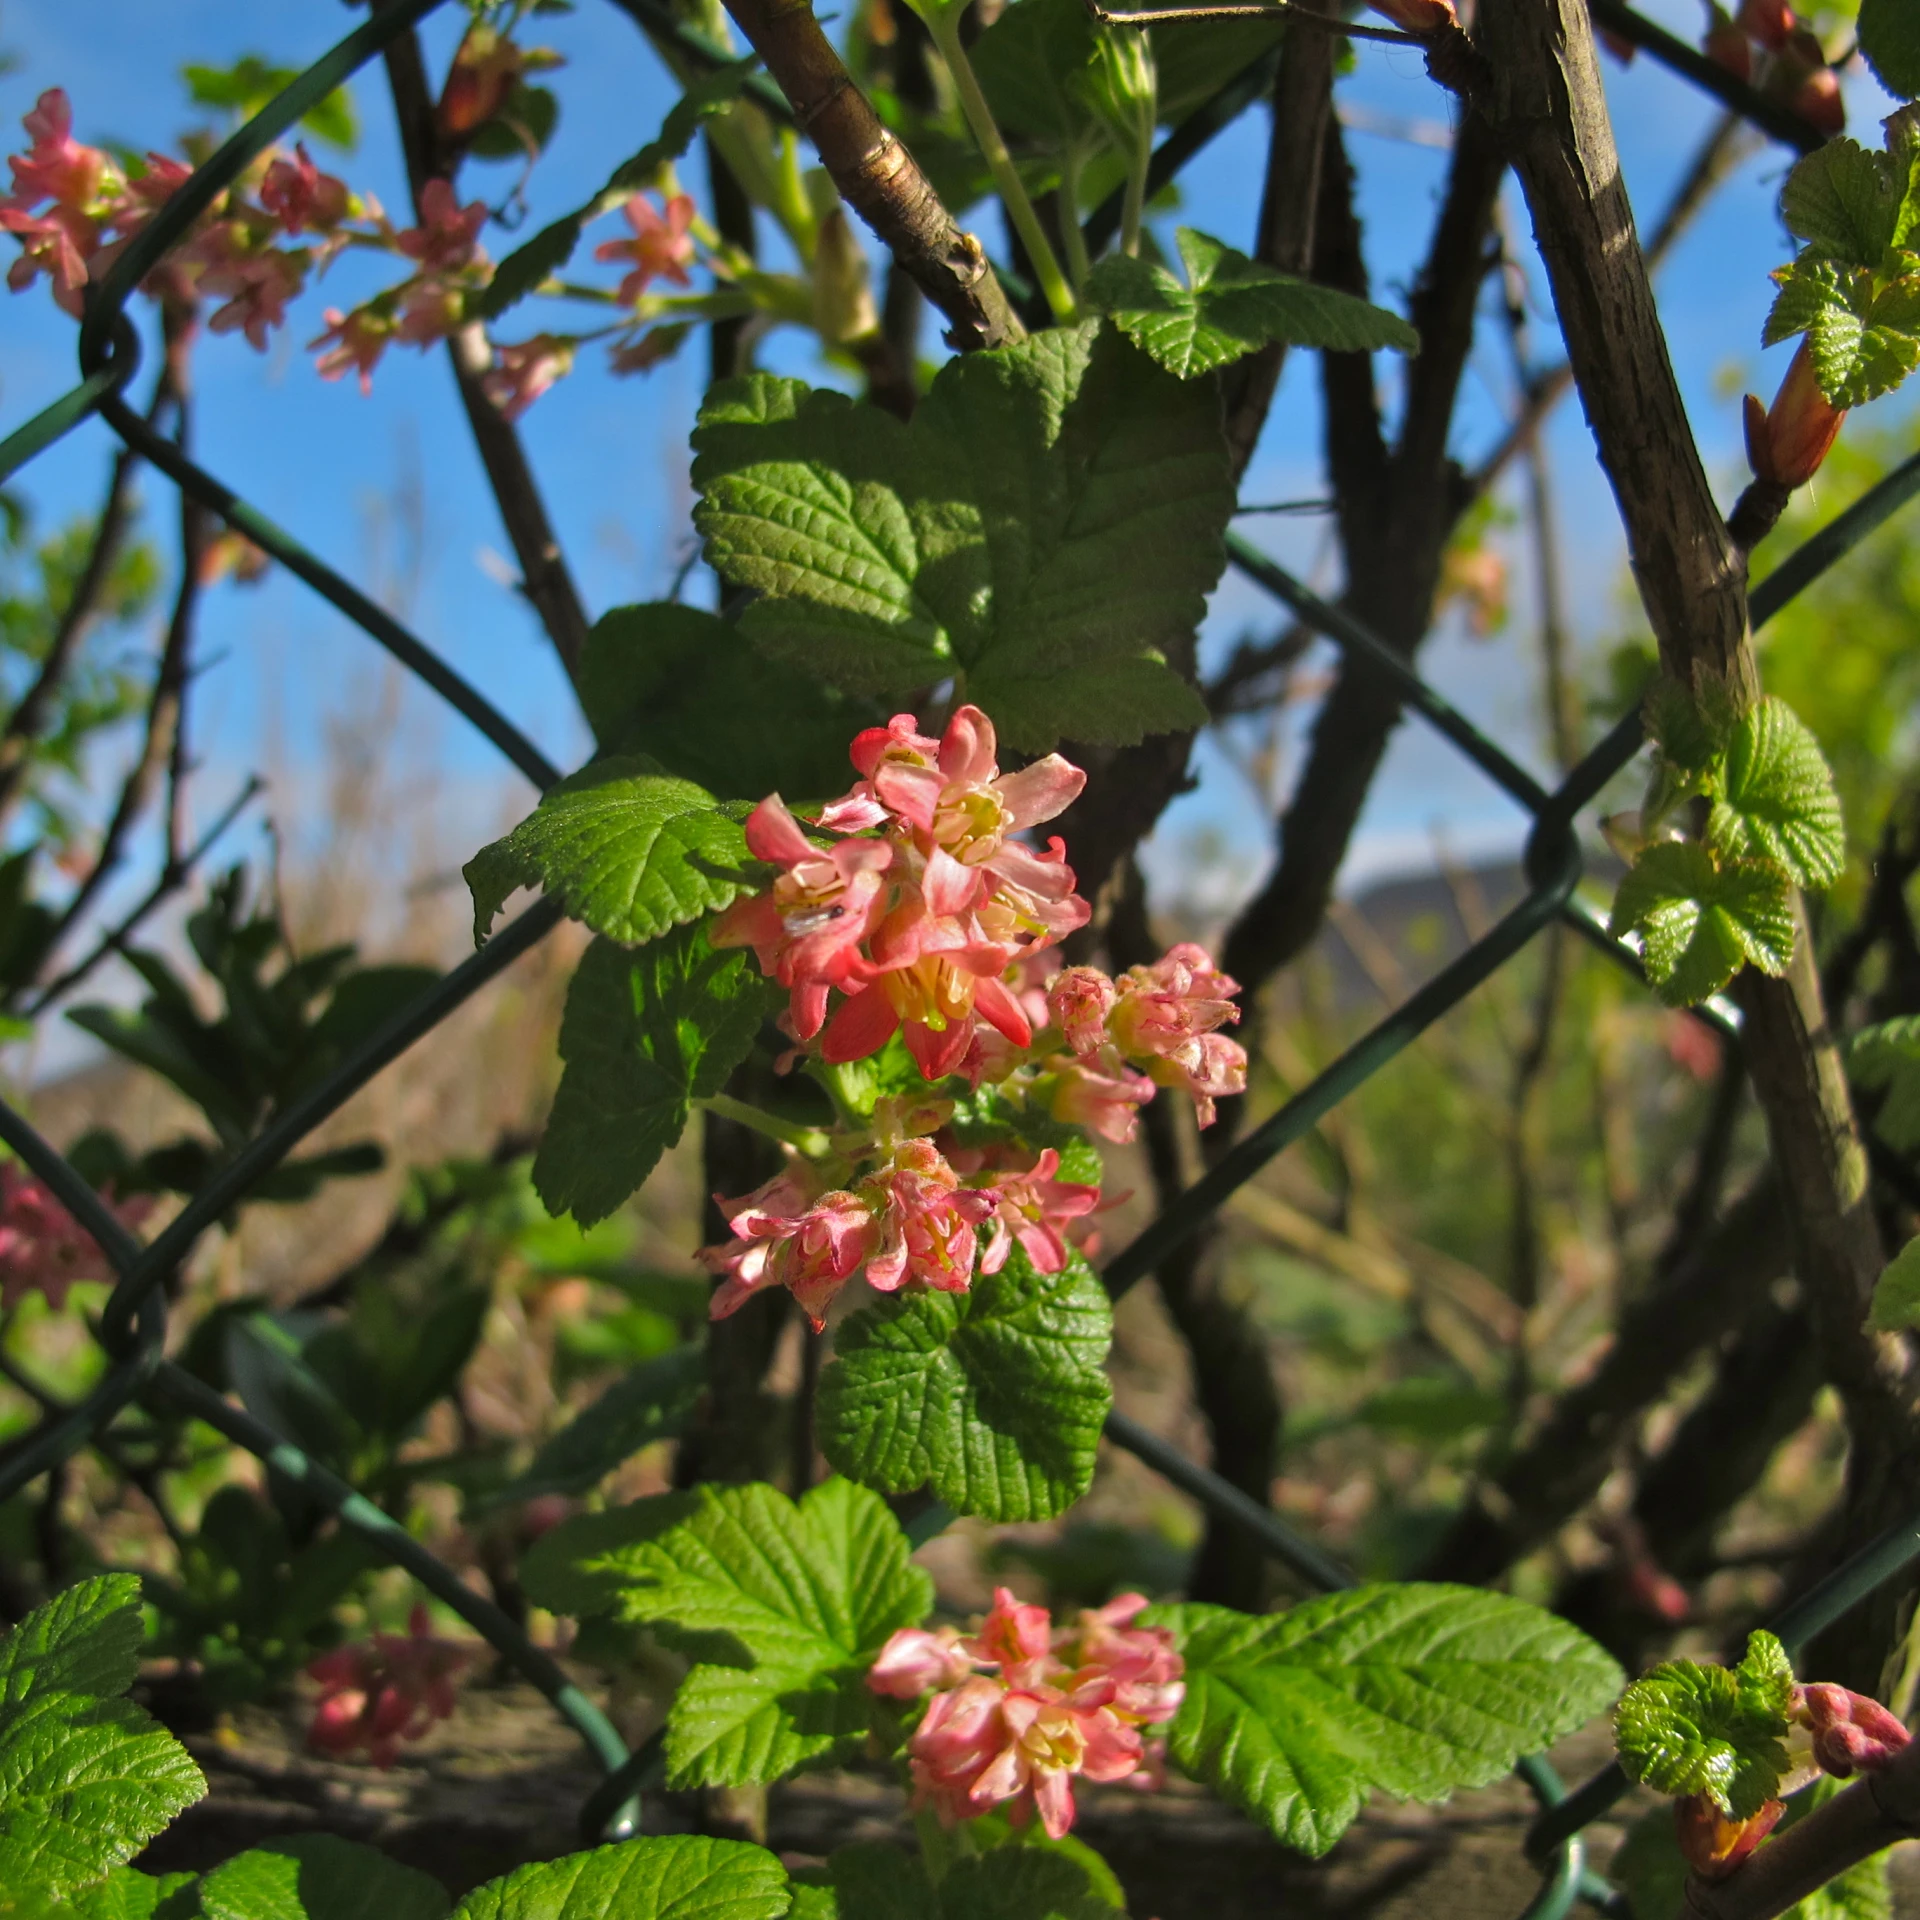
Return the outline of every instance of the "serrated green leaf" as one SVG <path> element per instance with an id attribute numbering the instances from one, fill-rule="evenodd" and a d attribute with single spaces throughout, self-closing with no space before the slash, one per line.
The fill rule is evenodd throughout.
<path id="1" fill-rule="evenodd" d="M 1874 1117 L 1873 1129 L 1887 1144 L 1902 1152 L 1920 1151 L 1920 1017 L 1906 1016 L 1863 1029 L 1847 1043 L 1847 1072 L 1856 1084 L 1867 1089 L 1885 1089 L 1885 1095 Z"/>
<path id="2" fill-rule="evenodd" d="M 1776 863 L 1801 887 L 1825 888 L 1840 876 L 1845 860 L 1845 839 L 1840 804 L 1829 767 L 1812 733 L 1785 702 L 1769 695 L 1753 707 L 1738 724 L 1727 747 L 1708 827 L 1709 843 L 1723 861 L 1764 860 Z"/>
<path id="3" fill-rule="evenodd" d="M 566 1426 L 544 1443 L 524 1473 L 480 1502 L 487 1509 L 552 1494 L 584 1494 L 644 1447 L 679 1434 L 706 1381 L 704 1349 L 690 1343 L 641 1364 L 616 1381 Z"/>
<path id="4" fill-rule="evenodd" d="M 608 1611 L 627 1623 L 649 1625 L 698 1659 L 676 1696 L 666 1728 L 669 1780 L 676 1786 L 768 1783 L 802 1765 L 852 1753 L 865 1739 L 872 1709 L 865 1676 L 874 1654 L 896 1628 L 920 1623 L 932 1602 L 931 1582 L 908 1558 L 908 1541 L 882 1501 L 869 1491 L 835 1478 L 793 1503 L 765 1484 L 697 1490 L 566 1523 L 543 1538 L 522 1569 L 528 1592 L 546 1605 Z"/>
<path id="5" fill-rule="evenodd" d="M 1104 312 L 1159 364 L 1186 380 L 1229 364 L 1270 341 L 1341 351 L 1419 350 L 1419 335 L 1402 318 L 1359 298 L 1270 268 L 1193 229 L 1181 228 L 1176 235 L 1188 276 L 1185 286 L 1167 269 L 1136 257 L 1113 255 L 1099 262 L 1088 277 L 1084 298 L 1091 309 Z"/>
<path id="6" fill-rule="evenodd" d="M 647 1837 L 524 1867 L 467 1895 L 450 1920 L 782 1920 L 792 1899 L 786 1871 L 774 1855 L 750 1844 L 698 1836 Z"/>
<path id="7" fill-rule="evenodd" d="M 548 225 L 500 261 L 490 284 L 470 303 L 470 317 L 492 320 L 510 309 L 568 262 L 588 221 L 620 204 L 628 195 L 654 185 L 663 168 L 685 154 L 704 121 L 733 101 L 759 63 L 756 55 L 734 62 L 724 63 L 699 75 L 666 115 L 659 134 L 618 167 L 598 194 L 579 208 Z"/>
<path id="8" fill-rule="evenodd" d="M 851 782 L 848 746 L 861 727 L 884 723 L 885 713 L 875 704 L 838 697 L 815 677 L 758 655 L 737 625 L 698 608 L 657 604 L 612 609 L 590 629 L 581 661 L 579 697 L 604 751 L 651 755 L 667 769 L 725 796 L 757 800 L 774 791 L 798 800 L 834 794 Z"/>
<path id="9" fill-rule="evenodd" d="M 1821 394 L 1835 407 L 1852 409 L 1895 389 L 1920 361 L 1920 333 L 1863 320 L 1846 306 L 1822 305 L 1809 323 L 1806 336 Z"/>
<path id="10" fill-rule="evenodd" d="M 441 1885 L 426 1874 L 400 1864 L 372 1848 L 325 1833 L 306 1833 L 270 1840 L 239 1855 L 203 1877 L 197 1890 L 204 1920 L 445 1920 L 451 1902 Z"/>
<path id="11" fill-rule="evenodd" d="M 138 1579 L 122 1573 L 83 1581 L 29 1614 L 0 1645 L 0 1913 L 17 1912 L 80 1890 L 127 1862 L 178 1813 L 205 1794 L 205 1781 L 184 1748 L 137 1705 L 119 1697 L 135 1675 L 142 1634 Z"/>
<path id="12" fill-rule="evenodd" d="M 1791 958 L 1795 929 L 1789 881 L 1782 870 L 1767 862 L 1746 861 L 1720 866 L 1706 847 L 1694 842 L 1662 842 L 1646 849 L 1619 884 L 1609 926 L 1616 935 L 1637 931 L 1643 936 L 1646 973 L 1662 999 L 1675 1006 L 1695 1005 L 1727 985 L 1744 964 L 1753 964 L 1769 974 L 1781 974 Z"/>
<path id="13" fill-rule="evenodd" d="M 1781 194 L 1781 214 L 1790 232 L 1828 259 L 1859 267 L 1878 270 L 1888 249 L 1902 244 L 1913 227 L 1917 212 L 1909 191 L 1913 173 L 1909 156 L 1875 152 L 1844 136 L 1827 142 L 1794 164 Z"/>
<path id="14" fill-rule="evenodd" d="M 1677 1797 L 1705 1794 L 1734 1819 L 1750 1818 L 1774 1795 L 1789 1763 L 1785 1742 L 1793 1676 L 1779 1643 L 1771 1634 L 1754 1633 L 1740 1666 L 1731 1669 L 1678 1660 L 1661 1664 L 1630 1686 L 1615 1712 L 1616 1749 L 1627 1775 L 1657 1792 Z"/>
<path id="15" fill-rule="evenodd" d="M 1896 1332 L 1920 1328 L 1920 1237 L 1909 1241 L 1883 1270 L 1876 1283 L 1869 1314 L 1869 1324 L 1879 1332 Z"/>
<path id="16" fill-rule="evenodd" d="M 717 1094 L 750 1047 L 775 997 L 746 952 L 712 950 L 705 929 L 696 925 L 632 952 L 601 938 L 588 947 L 570 987 L 558 1044 L 564 1069 L 532 1171 L 536 1189 L 551 1214 L 570 1213 L 582 1228 L 604 1219 L 636 1191 L 684 1130 L 694 1101 Z"/>
<path id="17" fill-rule="evenodd" d="M 1623 1678 L 1612 1658 L 1578 1630 L 1541 1609 L 1505 1596 L 1452 1585 L 1364 1585 L 1261 1618 L 1200 1604 L 1154 1608 L 1144 1620 L 1173 1629 L 1185 1659 L 1186 1698 L 1169 1730 L 1171 1753 L 1183 1769 L 1262 1822 L 1283 1842 L 1316 1857 L 1326 1852 L 1357 1816 L 1370 1791 L 1429 1802 L 1500 1777 L 1522 1755 L 1539 1750 L 1609 1705 Z"/>
<path id="18" fill-rule="evenodd" d="M 1650 684 L 1642 706 L 1646 729 L 1685 789 L 1696 785 L 1722 756 L 1740 720 L 1740 713 L 1724 681 L 1704 676 L 1697 690 L 1690 690 L 1663 673 Z"/>
<path id="19" fill-rule="evenodd" d="M 1863 323 L 1871 304 L 1872 275 L 1865 270 L 1848 268 L 1809 254 L 1772 275 L 1779 288 L 1763 328 L 1762 346 L 1773 346 L 1816 325 L 1831 308 Z"/>
<path id="20" fill-rule="evenodd" d="M 655 940 L 673 928 L 725 906 L 754 884 L 754 868 L 735 809 L 723 809 L 707 789 L 665 773 L 657 761 L 638 753 L 597 760 L 552 788 L 529 817 L 504 838 L 483 848 L 463 869 L 475 901 L 475 944 L 481 944 L 505 900 L 520 886 L 540 886 L 595 932 L 630 945 Z"/>
<path id="21" fill-rule="evenodd" d="M 1920 16 L 1908 0 L 1861 0 L 1858 17 L 1859 48 L 1886 90 L 1899 98 L 1911 99 L 1920 94 Z"/>
<path id="22" fill-rule="evenodd" d="M 1021 346 L 958 357 L 943 368 L 909 426 L 876 408 L 762 374 L 715 388 L 695 434 L 696 517 L 710 562 L 729 580 L 760 593 L 741 624 L 760 649 L 850 692 L 900 696 L 963 669 L 969 697 L 992 716 L 1009 747 L 1041 752 L 1063 735 L 1120 744 L 1154 731 L 1199 724 L 1199 696 L 1167 660 L 1190 660 L 1193 634 L 1223 562 L 1222 532 L 1233 505 L 1213 396 L 1155 368 L 1115 330 L 1092 325 L 1039 333 Z"/>
<path id="23" fill-rule="evenodd" d="M 104 1879 L 61 1902 L 26 1916 L 26 1920 L 204 1920 L 195 1890 L 198 1876 L 183 1872 L 155 1878 L 125 1866 L 114 1868 Z"/>
<path id="24" fill-rule="evenodd" d="M 884 1492 L 905 1493 L 926 1485 L 954 1511 L 996 1521 L 1038 1520 L 1062 1513 L 1086 1492 L 1112 1392 L 1104 1367 L 1111 1336 L 1111 1312 L 1104 1288 L 1078 1253 L 1058 1275 L 1040 1276 L 1017 1246 L 996 1275 L 976 1274 L 970 1293 L 917 1292 L 888 1296 L 851 1316 L 836 1332 L 836 1358 L 822 1376 L 816 1417 L 821 1449 L 838 1470 Z"/>
<path id="25" fill-rule="evenodd" d="M 1023 1846 L 1001 1846 L 984 1855 L 958 1860 L 939 1886 L 941 1920 L 1113 1920 L 1114 1911 L 1082 1863 L 1063 1853 Z"/>
<path id="26" fill-rule="evenodd" d="M 826 1862 L 831 1920 L 930 1920 L 941 1913 L 941 1900 L 922 1861 L 897 1847 L 881 1843 L 858 1843 L 835 1849 Z"/>

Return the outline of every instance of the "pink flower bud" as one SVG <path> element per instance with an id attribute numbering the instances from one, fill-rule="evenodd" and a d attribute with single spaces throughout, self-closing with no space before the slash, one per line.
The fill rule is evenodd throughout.
<path id="1" fill-rule="evenodd" d="M 1076 1055 L 1084 1058 L 1096 1052 L 1105 1043 L 1107 1019 L 1118 994 L 1113 979 L 1090 965 L 1066 968 L 1048 988 L 1047 1003 L 1051 1019 L 1059 1027 Z"/>
<path id="2" fill-rule="evenodd" d="M 1764 411 L 1755 395 L 1745 396 L 1744 419 L 1749 464 L 1757 477 L 1790 489 L 1804 484 L 1821 466 L 1844 420 L 1846 410 L 1834 407 L 1821 393 L 1808 342 L 1803 337 L 1771 408 Z"/>
<path id="3" fill-rule="evenodd" d="M 1910 1742 L 1911 1736 L 1902 1722 L 1880 1703 L 1833 1683 L 1813 1683 L 1797 1688 L 1794 1718 L 1811 1732 L 1813 1756 L 1824 1770 L 1838 1778 L 1886 1769 Z"/>
<path id="4" fill-rule="evenodd" d="M 955 1628 L 945 1627 L 932 1631 L 916 1628 L 898 1630 L 889 1638 L 869 1670 L 867 1682 L 873 1693 L 910 1701 L 929 1691 L 956 1686 L 972 1672 L 972 1663 Z"/>
<path id="5" fill-rule="evenodd" d="M 1722 1880 L 1739 1867 L 1769 1834 L 1785 1812 L 1784 1801 L 1768 1800 L 1753 1817 L 1740 1821 L 1727 1816 L 1708 1795 L 1698 1794 L 1675 1801 L 1676 1832 L 1681 1852 L 1694 1872 L 1709 1880 Z"/>

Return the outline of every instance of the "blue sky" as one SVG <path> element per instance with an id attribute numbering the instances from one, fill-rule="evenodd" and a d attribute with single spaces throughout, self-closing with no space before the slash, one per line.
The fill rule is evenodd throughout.
<path id="1" fill-rule="evenodd" d="M 394 353 L 378 372 L 372 397 L 316 378 L 305 350 L 323 305 L 353 291 L 351 260 L 263 356 L 230 337 L 200 351 L 195 449 L 203 463 L 350 575 L 403 584 L 410 526 L 395 497 L 412 476 L 423 508 L 406 616 L 562 764 L 579 760 L 585 738 L 542 634 L 501 578 L 507 545 L 470 448 L 444 358 Z M 11 130 L 44 86 L 68 88 L 81 137 L 163 146 L 195 119 L 175 76 L 186 60 L 224 64 L 246 51 L 298 66 L 348 30 L 356 13 L 318 0 L 81 0 L 0 13 L 0 42 L 16 63 L 0 81 L 0 124 Z M 589 611 L 665 593 L 687 550 L 686 442 L 705 361 L 699 345 L 646 378 L 612 381 L 591 364 L 538 403 L 523 426 Z M 204 616 L 198 738 L 207 769 L 197 806 L 205 819 L 247 769 L 268 772 L 289 817 L 320 754 L 324 726 L 367 684 L 372 644 L 283 574 L 257 588 L 214 593 Z M 1788 256 L 1773 204 L 1788 156 L 1772 147 L 1749 160 L 1667 265 L 1659 288 L 1676 362 L 1710 468 L 1729 503 L 1743 475 L 1737 436 L 1740 384 L 1771 394 L 1786 353 L 1757 350 L 1770 269 Z M 631 24 L 599 0 L 580 0 L 577 13 L 541 24 L 569 64 L 556 81 L 565 117 L 533 188 L 532 224 L 583 198 L 657 126 L 676 91 Z M 1420 863 L 1438 833 L 1456 853 L 1518 843 L 1518 818 L 1478 776 L 1413 723 L 1402 730 L 1369 808 L 1348 877 Z M 1619 526 L 1576 406 L 1563 404 L 1552 425 L 1576 624 L 1584 640 L 1599 643 L 1625 625 Z M 1605 68 L 1628 181 L 1643 230 L 1653 225 L 1713 111 L 1687 86 L 1644 59 Z M 1377 298 L 1402 300 L 1432 217 L 1445 155 L 1359 129 L 1350 134 Z M 1470 713 L 1537 764 L 1528 582 L 1519 572 L 1509 635 L 1478 643 L 1449 626 L 1426 647 L 1424 669 Z M 432 770 L 451 843 L 470 847 L 493 833 L 527 792 L 487 746 L 422 694 L 404 704 L 404 754 Z M 0 300 L 0 428 L 12 428 L 71 382 L 73 329 L 42 288 Z M 1244 245 L 1253 223 L 1267 124 L 1256 111 L 1187 170 L 1181 218 Z M 1308 356 L 1294 356 L 1243 500 L 1275 500 L 1319 492 L 1317 376 Z M 1263 859 L 1267 833 L 1238 774 L 1215 755 L 1163 831 L 1162 858 L 1202 827 L 1222 838 L 1244 883 Z M 1341 102 L 1377 120 L 1445 122 L 1452 106 L 1410 49 L 1363 46 Z M 25 488 L 48 523 L 91 504 L 104 475 L 109 437 L 92 425 L 34 464 Z M 406 200 L 378 64 L 354 83 L 364 141 L 343 172 L 397 210 Z M 1498 437 L 1511 386 L 1501 330 L 1488 326 L 1468 379 L 1455 440 L 1468 459 Z M 1318 523 L 1266 518 L 1241 523 L 1288 563 L 1332 586 Z M 1212 655 L 1248 625 L 1273 626 L 1271 605 L 1231 575 L 1214 596 L 1204 643 Z M 1886 105 L 1868 78 L 1848 81 L 1852 125 L 1869 128 Z M 425 25 L 431 60 L 443 64 L 462 10 L 447 6 Z M 1658 0 L 1648 8 L 1683 34 L 1698 31 L 1694 0 Z M 1536 351 L 1552 351 L 1553 331 L 1536 270 Z M 149 479 L 144 491 L 154 526 L 164 532 L 169 490 Z M 492 166 L 469 179 L 497 199 L 511 170 Z M 1525 209 L 1512 194 L 1513 231 L 1527 233 Z M 496 258 L 514 243 L 496 231 L 487 238 Z"/>

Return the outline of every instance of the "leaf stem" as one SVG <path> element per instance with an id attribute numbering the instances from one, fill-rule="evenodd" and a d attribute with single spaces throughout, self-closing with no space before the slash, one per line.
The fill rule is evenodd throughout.
<path id="1" fill-rule="evenodd" d="M 790 1146 L 810 1158 L 821 1158 L 832 1148 L 828 1135 L 818 1129 L 784 1121 L 754 1105 L 725 1094 L 717 1094 L 692 1101 L 694 1108 L 712 1112 Z"/>
<path id="2" fill-rule="evenodd" d="M 958 34 L 962 7 L 934 2 L 921 13 L 950 72 L 969 125 L 993 175 L 997 189 L 1034 266 L 1035 273 L 1056 320 L 1064 324 L 1074 319 L 1078 305 L 1018 173 Z"/>

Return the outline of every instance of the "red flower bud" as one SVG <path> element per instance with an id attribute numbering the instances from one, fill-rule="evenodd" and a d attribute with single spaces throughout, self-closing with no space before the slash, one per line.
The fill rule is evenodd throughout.
<path id="1" fill-rule="evenodd" d="M 1906 1726 L 1883 1705 L 1835 1683 L 1811 1683 L 1800 1688 L 1797 1718 L 1810 1730 L 1814 1756 L 1826 1772 L 1842 1779 L 1856 1773 L 1884 1770 L 1912 1740 Z"/>
<path id="2" fill-rule="evenodd" d="M 439 129 L 444 137 L 457 138 L 474 132 L 498 114 L 521 74 L 524 59 L 520 48 L 491 28 L 477 23 L 469 28 L 455 55 L 438 108 Z"/>
<path id="3" fill-rule="evenodd" d="M 1785 0 L 1743 0 L 1738 17 L 1738 25 L 1747 36 L 1769 51 L 1778 51 L 1797 23 L 1795 13 Z"/>
<path id="4" fill-rule="evenodd" d="M 1769 1800 L 1750 1819 L 1738 1820 L 1728 1817 L 1708 1795 L 1696 1794 L 1675 1802 L 1676 1831 L 1680 1849 L 1692 1870 L 1707 1880 L 1725 1879 L 1743 1863 L 1783 1816 L 1786 1808 L 1781 1800 Z"/>
<path id="5" fill-rule="evenodd" d="M 1771 408 L 1763 412 L 1756 396 L 1746 395 L 1744 420 L 1749 463 L 1756 477 L 1792 489 L 1804 484 L 1821 466 L 1836 437 L 1847 410 L 1834 407 L 1820 391 L 1807 342 L 1803 338 Z"/>
<path id="6" fill-rule="evenodd" d="M 1847 125 L 1845 104 L 1837 76 L 1830 67 L 1821 66 L 1807 76 L 1789 97 L 1788 104 L 1795 113 L 1828 138 L 1838 137 Z"/>
<path id="7" fill-rule="evenodd" d="M 1709 58 L 1743 82 L 1752 79 L 1752 47 L 1747 35 L 1738 23 L 1721 8 L 1716 6 L 1702 47 Z"/>
<path id="8" fill-rule="evenodd" d="M 1374 9 L 1408 32 L 1418 34 L 1434 32 L 1458 23 L 1451 0 L 1368 0 Z"/>

